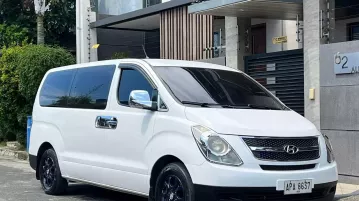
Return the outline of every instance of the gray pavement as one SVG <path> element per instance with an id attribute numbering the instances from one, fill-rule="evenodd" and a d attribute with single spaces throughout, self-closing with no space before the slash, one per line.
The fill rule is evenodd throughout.
<path id="1" fill-rule="evenodd" d="M 43 193 L 39 181 L 35 179 L 33 170 L 29 166 L 27 162 L 8 159 L 0 159 L 0 201 L 88 201 L 94 201 L 92 200 L 101 201 L 146 201 L 146 199 L 139 197 L 90 186 L 86 185 L 75 184 L 71 184 L 65 196 L 49 196 Z"/>
<path id="2" fill-rule="evenodd" d="M 101 201 L 145 201 L 146 199 L 139 197 L 103 189 L 86 185 L 75 184 L 71 184 L 65 196 L 49 196 L 44 194 L 39 183 L 34 177 L 34 171 L 29 166 L 27 162 L 4 158 L 0 158 L 0 201 L 86 201 L 94 201 L 92 200 Z M 359 201 L 359 192 L 355 192 L 351 195 L 338 195 L 335 200 L 346 201 Z"/>

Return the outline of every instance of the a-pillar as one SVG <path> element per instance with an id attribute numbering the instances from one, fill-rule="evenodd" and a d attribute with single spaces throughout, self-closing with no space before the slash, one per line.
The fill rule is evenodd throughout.
<path id="1" fill-rule="evenodd" d="M 251 19 L 247 18 L 225 17 L 225 24 L 226 58 L 226 65 L 232 68 L 238 69 L 244 71 L 245 67 L 244 57 L 251 54 Z"/>
<path id="2" fill-rule="evenodd" d="M 320 46 L 328 42 L 327 38 L 322 36 L 323 30 L 325 33 L 325 29 L 322 29 L 321 23 L 324 28 L 326 22 L 328 6 L 327 0 L 303 0 L 304 28 L 304 85 L 305 113 L 305 117 L 315 124 L 319 130 L 320 128 Z M 333 28 L 335 23 L 331 20 L 334 19 L 332 7 L 334 6 L 333 0 L 331 0 L 329 10 L 331 11 L 329 19 L 331 24 L 329 29 L 330 33 L 330 41 L 333 37 Z M 310 91 L 314 91 L 314 99 L 309 99 Z M 323 24 L 320 19 L 324 19 Z M 324 11 L 322 16 L 321 11 Z"/>

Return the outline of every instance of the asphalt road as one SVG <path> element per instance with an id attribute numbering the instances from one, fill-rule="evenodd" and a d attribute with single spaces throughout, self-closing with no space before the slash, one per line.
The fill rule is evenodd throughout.
<path id="1" fill-rule="evenodd" d="M 34 176 L 34 171 L 29 166 L 27 162 L 0 158 L 0 201 L 95 201 L 146 201 L 146 199 L 139 197 L 103 189 L 86 185 L 75 184 L 71 184 L 65 196 L 49 196 L 44 194 L 41 188 L 39 181 L 36 180 Z M 359 196 L 342 196 L 335 199 L 342 201 L 359 201 Z"/>
<path id="2" fill-rule="evenodd" d="M 66 194 L 62 196 L 49 196 L 43 193 L 39 181 L 35 179 L 34 172 L 29 166 L 27 162 L 5 159 L 0 159 L 0 201 L 95 201 L 147 201 L 144 198 L 103 189 L 86 185 L 75 184 L 71 184 Z"/>

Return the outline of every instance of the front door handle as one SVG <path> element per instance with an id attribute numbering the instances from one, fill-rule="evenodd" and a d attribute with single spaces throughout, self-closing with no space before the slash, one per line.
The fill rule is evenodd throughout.
<path id="1" fill-rule="evenodd" d="M 104 129 L 115 129 L 117 128 L 117 124 L 118 122 L 116 117 L 110 116 L 97 116 L 95 123 L 95 127 L 97 128 Z"/>

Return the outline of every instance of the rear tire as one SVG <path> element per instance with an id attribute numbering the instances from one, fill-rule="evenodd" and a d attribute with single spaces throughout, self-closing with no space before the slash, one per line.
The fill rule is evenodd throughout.
<path id="1" fill-rule="evenodd" d="M 190 176 L 185 166 L 181 163 L 171 163 L 164 168 L 158 176 L 155 188 L 155 201 L 194 201 L 195 199 L 194 185 L 193 184 Z"/>
<path id="2" fill-rule="evenodd" d="M 47 149 L 41 157 L 40 163 L 38 169 L 39 167 L 39 172 L 40 182 L 45 193 L 51 195 L 58 195 L 63 194 L 68 186 L 68 183 L 66 179 L 62 178 L 62 177 L 56 153 L 53 149 Z"/>

